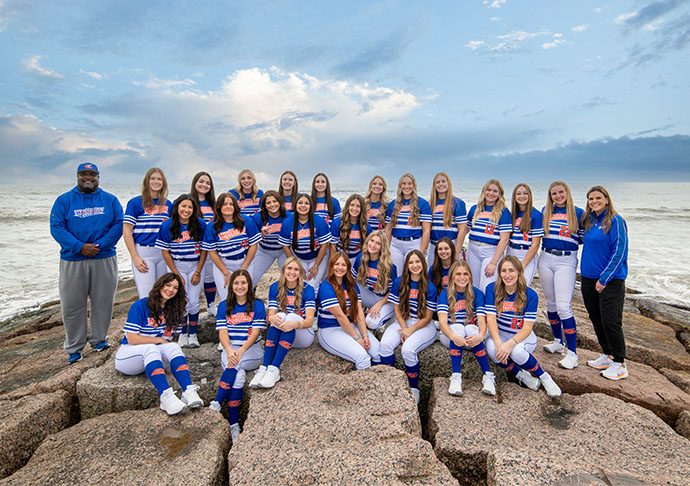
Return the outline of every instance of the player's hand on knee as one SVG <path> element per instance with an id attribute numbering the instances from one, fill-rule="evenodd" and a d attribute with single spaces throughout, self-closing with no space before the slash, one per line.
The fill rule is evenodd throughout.
<path id="1" fill-rule="evenodd" d="M 482 341 L 481 337 L 477 334 L 473 335 L 472 335 L 465 338 L 466 345 L 470 347 L 474 347 L 480 344 Z"/>
<path id="2" fill-rule="evenodd" d="M 148 271 L 148 267 L 145 261 L 145 260 L 138 256 L 133 258 L 133 263 L 137 271 L 141 273 L 147 273 Z"/>
<path id="3" fill-rule="evenodd" d="M 453 334 L 452 340 L 455 344 L 457 346 L 461 348 L 465 347 L 468 344 L 466 339 L 461 336 L 457 334 Z"/>

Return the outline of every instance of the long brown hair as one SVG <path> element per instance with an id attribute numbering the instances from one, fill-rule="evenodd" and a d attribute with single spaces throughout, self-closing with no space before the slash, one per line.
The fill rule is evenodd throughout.
<path id="1" fill-rule="evenodd" d="M 316 179 L 320 176 L 324 177 L 326 181 L 325 197 L 329 219 L 329 223 L 333 221 L 334 215 L 334 210 L 333 199 L 331 193 L 331 188 L 329 179 L 325 173 L 317 173 L 314 177 L 312 181 L 311 196 L 313 204 L 316 205 L 317 199 L 317 191 L 315 187 L 315 183 Z"/>
<path id="2" fill-rule="evenodd" d="M 452 323 L 455 323 L 455 313 L 454 309 L 456 304 L 456 294 L 459 290 L 455 288 L 454 278 L 454 274 L 460 266 L 468 272 L 470 279 L 464 294 L 466 316 L 465 325 L 472 323 L 474 316 L 474 295 L 472 271 L 468 263 L 464 261 L 458 261 L 453 264 L 449 271 L 449 278 L 447 290 L 447 298 L 450 318 Z"/>
<path id="3" fill-rule="evenodd" d="M 286 211 L 284 205 L 284 201 L 281 195 L 277 191 L 271 190 L 267 190 L 264 194 L 261 200 L 260 209 L 260 217 L 263 224 L 267 224 L 269 217 L 269 213 L 266 205 L 268 197 L 274 197 L 279 204 L 279 217 L 284 220 L 286 216 Z"/>
<path id="4" fill-rule="evenodd" d="M 516 200 L 516 196 L 517 190 L 521 187 L 525 188 L 528 193 L 528 199 L 519 227 L 520 232 L 527 235 L 531 229 L 531 216 L 533 205 L 533 197 L 531 189 L 529 185 L 525 183 L 518 183 L 513 190 L 511 198 L 511 208 L 512 222 L 511 231 L 515 226 L 516 219 L 520 209 L 519 205 Z"/>
<path id="5" fill-rule="evenodd" d="M 436 180 L 441 176 L 445 177 L 447 181 L 448 187 L 444 201 L 443 210 L 443 226 L 447 228 L 453 226 L 453 220 L 455 205 L 455 199 L 453 195 L 451 179 L 445 172 L 439 172 L 433 177 L 430 201 L 431 211 L 432 209 L 432 215 L 439 199 L 438 192 L 435 187 Z"/>
<path id="6" fill-rule="evenodd" d="M 472 223 L 474 224 L 478 218 L 480 213 L 483 212 L 486 206 L 485 197 L 485 193 L 490 185 L 496 185 L 499 190 L 499 196 L 496 202 L 494 203 L 492 211 L 490 215 L 489 220 L 494 223 L 499 223 L 502 211 L 506 208 L 505 199 L 505 192 L 503 186 L 499 180 L 495 179 L 489 179 L 484 185 L 477 203 L 477 207 L 473 217 Z"/>
<path id="7" fill-rule="evenodd" d="M 380 196 L 379 202 L 381 203 L 381 213 L 385 216 L 388 207 L 389 201 L 387 195 L 387 185 L 385 180 L 382 176 L 376 175 L 370 180 L 368 188 L 365 195 L 365 200 L 366 206 L 364 209 L 367 214 L 370 208 L 371 197 L 372 193 L 372 187 L 375 180 L 378 179 L 382 182 L 383 190 Z"/>
<path id="8" fill-rule="evenodd" d="M 407 177 L 410 178 L 413 183 L 413 192 L 410 198 L 410 212 L 409 225 L 413 227 L 420 227 L 420 213 L 419 202 L 417 192 L 417 185 L 416 180 L 411 173 L 406 173 L 401 176 L 399 180 L 396 198 L 394 207 L 391 218 L 394 227 L 397 223 L 397 218 L 402 206 L 404 198 L 402 191 L 402 185 L 403 179 Z"/>
<path id="9" fill-rule="evenodd" d="M 371 256 L 368 249 L 368 241 L 376 236 L 381 240 L 381 248 L 377 266 L 378 274 L 376 284 L 373 289 L 377 294 L 388 293 L 390 279 L 395 278 L 392 274 L 392 263 L 388 238 L 383 230 L 376 230 L 369 234 L 362 245 L 362 250 L 359 270 L 357 276 L 357 282 L 361 287 L 366 286 L 367 275 L 368 271 L 368 264 L 371 260 Z"/>
<path id="10" fill-rule="evenodd" d="M 162 323 L 161 315 L 163 315 L 166 326 L 166 334 L 170 334 L 182 322 L 185 317 L 186 309 L 186 294 L 184 286 L 184 280 L 178 275 L 171 272 L 163 275 L 156 281 L 148 295 L 148 301 L 147 305 L 149 312 L 149 317 L 153 318 L 156 327 Z M 175 296 L 170 299 L 163 305 L 163 299 L 161 292 L 165 285 L 174 280 L 178 282 L 178 290 Z"/>
<path id="11" fill-rule="evenodd" d="M 449 237 L 442 237 L 437 243 L 435 249 L 431 272 L 432 278 L 432 283 L 437 290 L 438 294 L 443 290 L 443 265 L 438 255 L 438 249 L 441 243 L 446 243 L 451 249 L 451 254 L 450 258 L 451 264 L 456 260 L 456 248 L 453 240 Z M 450 270 L 448 276 L 450 282 Z"/>
<path id="12" fill-rule="evenodd" d="M 588 200 L 590 194 L 593 192 L 600 192 L 608 200 L 607 212 L 601 224 L 604 234 L 607 234 L 611 228 L 613 218 L 618 214 L 615 210 L 609 192 L 602 186 L 597 185 L 589 189 L 586 195 Z M 592 224 L 590 215 L 594 214 L 587 201 L 587 208 L 583 216 L 583 224 L 585 232 L 589 230 Z"/>
<path id="13" fill-rule="evenodd" d="M 409 262 L 412 256 L 417 256 L 420 260 L 422 264 L 422 269 L 418 287 L 417 308 L 417 318 L 421 320 L 425 317 L 427 311 L 426 307 L 426 303 L 428 287 L 428 272 L 426 260 L 420 250 L 412 250 L 405 259 L 404 266 L 400 281 L 400 285 L 398 293 L 399 297 L 399 308 L 402 315 L 405 320 L 409 319 L 411 314 L 410 296 L 411 284 L 411 273 L 409 269 Z"/>
<path id="14" fill-rule="evenodd" d="M 348 315 L 351 322 L 356 322 L 359 309 L 359 304 L 354 279 L 351 273 L 351 266 L 349 258 L 345 252 L 339 251 L 332 255 L 328 263 L 327 280 L 333 287 L 341 309 L 345 315 Z M 343 259 L 347 266 L 347 270 L 342 279 L 350 302 L 350 309 L 348 310 L 344 292 L 333 271 L 335 263 L 339 258 Z"/>
<path id="15" fill-rule="evenodd" d="M 293 207 L 293 214 L 294 216 L 293 221 L 292 244 L 292 248 L 293 250 L 298 248 L 298 240 L 299 216 L 297 212 L 297 202 L 304 198 L 305 198 L 309 201 L 310 205 L 309 211 L 307 217 L 307 221 L 310 232 L 310 244 L 309 248 L 311 252 L 315 250 L 315 230 L 314 213 L 315 203 L 309 195 L 305 194 L 298 194 L 296 198 L 292 201 Z"/>
<path id="16" fill-rule="evenodd" d="M 215 205 L 215 195 L 213 179 L 209 173 L 204 171 L 196 173 L 192 180 L 191 186 L 190 193 L 195 200 L 199 203 L 200 202 L 198 190 L 196 188 L 196 184 L 201 176 L 208 176 L 210 183 L 210 187 L 209 192 L 205 195 L 205 199 L 212 209 Z"/>
<path id="17" fill-rule="evenodd" d="M 544 218 L 543 216 L 545 237 L 549 236 L 551 230 L 550 225 L 551 218 L 555 207 L 551 194 L 552 189 L 558 186 L 564 186 L 567 195 L 566 204 L 566 212 L 569 232 L 572 234 L 576 234 L 579 228 L 579 224 L 571 192 L 569 186 L 564 181 L 554 181 L 549 187 L 547 193 L 547 200 L 544 211 Z"/>
<path id="18" fill-rule="evenodd" d="M 164 183 L 158 193 L 158 204 L 164 206 L 167 199 L 168 191 L 168 186 L 166 177 L 161 168 L 153 167 L 148 169 L 143 179 L 141 192 L 142 198 L 142 206 L 146 209 L 153 208 L 154 204 L 149 185 L 152 174 L 159 173 L 161 176 Z"/>
<path id="19" fill-rule="evenodd" d="M 291 196 L 291 202 L 294 206 L 294 201 L 299 193 L 298 186 L 298 180 L 296 174 L 290 170 L 285 170 L 281 175 L 279 181 L 279 187 L 278 192 L 282 198 L 283 202 L 284 202 L 286 198 L 285 196 Z M 286 194 L 283 188 L 282 183 L 282 179 L 287 173 L 293 177 L 295 182 L 293 186 L 291 194 Z"/>
<path id="20" fill-rule="evenodd" d="M 239 205 L 235 196 L 229 193 L 223 193 L 218 196 L 214 209 L 213 227 L 215 232 L 218 233 L 222 230 L 223 225 L 225 222 L 224 216 L 222 214 L 222 208 L 228 198 L 231 200 L 234 208 L 233 217 L 232 215 L 233 221 L 232 221 L 234 228 L 241 231 L 244 227 L 244 220 L 241 215 Z"/>
<path id="21" fill-rule="evenodd" d="M 339 242 L 345 252 L 349 252 L 351 222 L 350 219 L 349 208 L 351 203 L 356 199 L 360 205 L 360 213 L 357 219 L 360 229 L 360 249 L 367 236 L 367 228 L 368 220 L 366 211 L 364 198 L 358 194 L 352 194 L 347 200 L 343 209 L 339 234 Z"/>
<path id="22" fill-rule="evenodd" d="M 500 275 L 503 266 L 508 263 L 512 264 L 518 272 L 517 293 L 514 303 L 515 308 L 514 313 L 516 316 L 524 313 L 524 309 L 527 302 L 527 295 L 526 291 L 527 287 L 522 264 L 518 258 L 512 255 L 506 255 L 500 262 L 497 269 L 498 277 L 495 284 L 495 305 L 498 317 L 500 317 L 502 309 L 502 304 L 507 294 L 503 281 Z"/>
<path id="23" fill-rule="evenodd" d="M 251 276 L 247 270 L 243 269 L 238 269 L 231 274 L 228 286 L 228 294 L 226 300 L 226 315 L 231 316 L 235 306 L 237 303 L 237 298 L 233 290 L 233 284 L 236 279 L 241 276 L 245 277 L 248 285 L 247 296 L 247 312 L 253 312 L 256 297 L 254 291 Z"/>
<path id="24" fill-rule="evenodd" d="M 279 280 L 278 281 L 278 291 L 277 300 L 279 307 L 283 312 L 287 312 L 287 282 L 285 276 L 286 269 L 289 264 L 294 263 L 298 266 L 300 270 L 296 287 L 294 291 L 295 296 L 294 305 L 295 312 L 298 313 L 301 306 L 302 299 L 302 295 L 304 288 L 304 281 L 306 278 L 306 273 L 300 261 L 297 257 L 292 256 L 287 258 L 281 267 Z"/>

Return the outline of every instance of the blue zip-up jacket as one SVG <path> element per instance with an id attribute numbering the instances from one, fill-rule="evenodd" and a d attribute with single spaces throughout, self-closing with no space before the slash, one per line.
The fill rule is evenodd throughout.
<path id="1" fill-rule="evenodd" d="M 61 246 L 61 259 L 69 261 L 77 261 L 108 258 L 116 254 L 116 244 L 122 235 L 123 225 L 123 209 L 117 197 L 99 188 L 93 193 L 82 193 L 76 186 L 72 190 L 59 196 L 56 200 L 51 210 L 50 221 L 50 231 L 52 236 Z M 98 244 L 100 251 L 95 257 L 86 257 L 79 252 L 85 243 Z"/>
<path id="2" fill-rule="evenodd" d="M 601 225 L 608 209 L 598 216 L 591 214 L 591 225 L 589 229 L 584 235 L 580 270 L 582 275 L 587 278 L 598 279 L 602 285 L 607 285 L 613 279 L 626 279 L 628 272 L 627 258 L 628 254 L 628 232 L 626 223 L 620 215 L 613 217 L 611 223 L 611 228 L 605 235 Z"/>

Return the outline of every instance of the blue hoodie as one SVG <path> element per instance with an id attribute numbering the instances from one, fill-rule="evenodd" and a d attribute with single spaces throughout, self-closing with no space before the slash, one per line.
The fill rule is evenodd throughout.
<path id="1" fill-rule="evenodd" d="M 610 230 L 605 234 L 601 225 L 608 209 L 598 215 L 590 214 L 591 225 L 589 229 L 584 235 L 583 240 L 584 244 L 581 259 L 581 273 L 583 277 L 597 279 L 603 285 L 608 285 L 612 279 L 618 279 L 625 280 L 628 273 L 628 235 L 627 226 L 621 215 L 616 215 L 612 218 Z"/>
<path id="2" fill-rule="evenodd" d="M 99 188 L 94 193 L 82 193 L 76 186 L 72 190 L 59 196 L 56 200 L 51 210 L 50 221 L 50 231 L 52 236 L 61 246 L 61 259 L 69 261 L 77 261 L 108 258 L 116 254 L 115 246 L 122 235 L 123 223 L 123 209 L 117 197 Z M 85 257 L 79 252 L 85 243 L 98 244 L 100 249 L 99 253 L 94 257 Z"/>

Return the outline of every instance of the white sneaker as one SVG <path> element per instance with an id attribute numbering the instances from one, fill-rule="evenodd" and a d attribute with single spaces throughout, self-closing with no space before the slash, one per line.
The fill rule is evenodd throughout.
<path id="1" fill-rule="evenodd" d="M 188 334 L 184 333 L 183 333 L 179 335 L 178 341 L 178 345 L 181 347 L 188 347 Z"/>
<path id="2" fill-rule="evenodd" d="M 214 411 L 219 412 L 221 411 L 221 407 L 220 403 L 214 400 L 209 403 L 209 407 L 208 408 Z"/>
<path id="3" fill-rule="evenodd" d="M 559 366 L 565 369 L 572 370 L 578 366 L 578 355 L 574 352 L 569 350 L 564 358 L 558 362 Z"/>
<path id="4" fill-rule="evenodd" d="M 199 396 L 197 393 L 199 386 L 195 385 L 189 385 L 182 394 L 181 400 L 190 408 L 199 408 L 204 406 L 203 400 Z"/>
<path id="5" fill-rule="evenodd" d="M 543 349 L 549 353 L 553 354 L 558 353 L 563 353 L 566 349 L 564 345 L 558 340 L 554 340 L 553 342 L 543 346 Z"/>
<path id="6" fill-rule="evenodd" d="M 224 349 L 223 344 L 219 342 L 217 346 L 217 350 L 222 352 Z"/>
<path id="7" fill-rule="evenodd" d="M 161 394 L 160 399 L 160 406 L 161 410 L 165 411 L 169 415 L 174 415 L 180 413 L 186 406 L 184 402 L 177 398 L 172 388 L 168 388 Z"/>
<path id="8" fill-rule="evenodd" d="M 550 375 L 545 371 L 541 377 L 540 376 L 540 381 L 542 386 L 545 390 L 548 396 L 553 398 L 561 396 L 562 392 L 559 386 L 555 382 Z"/>
<path id="9" fill-rule="evenodd" d="M 200 347 L 200 344 L 198 340 L 197 335 L 196 333 L 192 334 L 189 334 L 188 339 L 188 347 L 196 348 Z"/>
<path id="10" fill-rule="evenodd" d="M 259 385 L 266 373 L 267 369 L 267 367 L 263 365 L 261 365 L 257 370 L 253 378 L 249 384 L 249 387 L 253 389 L 259 388 Z"/>
<path id="11" fill-rule="evenodd" d="M 608 355 L 602 354 L 595 360 L 591 360 L 587 361 L 587 365 L 593 368 L 600 370 L 604 370 L 613 364 L 613 361 Z"/>
<path id="12" fill-rule="evenodd" d="M 483 383 L 482 393 L 493 396 L 497 395 L 496 394 L 495 375 L 491 372 L 486 372 L 482 378 L 482 385 Z"/>
<path id="13" fill-rule="evenodd" d="M 216 316 L 217 312 L 217 310 L 216 306 L 214 302 L 207 304 L 207 311 L 208 315 L 215 316 Z"/>
<path id="14" fill-rule="evenodd" d="M 450 379 L 450 387 L 449 385 L 448 393 L 452 395 L 463 396 L 462 385 L 462 377 L 461 373 L 453 373 Z"/>
<path id="15" fill-rule="evenodd" d="M 416 404 L 418 405 L 420 400 L 420 394 L 419 389 L 415 388 L 411 388 L 411 391 L 412 393 Z"/>
<path id="16" fill-rule="evenodd" d="M 617 381 L 628 377 L 629 375 L 626 367 L 624 363 L 613 362 L 607 369 L 603 370 L 600 374 L 604 377 L 611 380 Z"/>
<path id="17" fill-rule="evenodd" d="M 540 379 L 535 377 L 529 373 L 523 370 L 522 370 L 517 373 L 516 377 L 521 384 L 523 384 L 530 389 L 534 391 L 538 391 L 540 384 Z"/>
<path id="18" fill-rule="evenodd" d="M 258 385 L 261 388 L 269 389 L 274 387 L 277 382 L 280 381 L 280 370 L 272 365 L 267 368 L 265 373 Z"/>
<path id="19" fill-rule="evenodd" d="M 235 445 L 241 432 L 241 431 L 240 427 L 238 423 L 234 423 L 236 424 L 231 424 L 230 427 L 231 437 L 233 445 Z"/>

